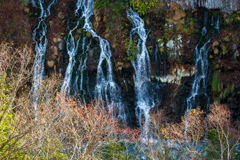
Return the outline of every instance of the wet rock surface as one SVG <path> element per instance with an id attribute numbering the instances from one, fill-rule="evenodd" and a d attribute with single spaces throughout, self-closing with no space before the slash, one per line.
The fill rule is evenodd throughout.
<path id="1" fill-rule="evenodd" d="M 240 71 L 240 58 L 239 54 L 240 50 L 240 34 L 238 30 L 240 22 L 240 12 L 235 10 L 239 9 L 239 4 L 233 6 L 233 10 L 228 11 L 223 7 L 218 10 L 210 10 L 194 6 L 186 1 L 181 1 L 177 2 L 172 2 L 165 6 L 165 10 L 158 11 L 152 10 L 141 16 L 144 20 L 145 25 L 148 32 L 148 37 L 146 44 L 151 61 L 152 76 L 148 79 L 154 78 L 159 83 L 163 83 L 163 100 L 154 108 L 164 108 L 169 115 L 173 115 L 179 118 L 185 111 L 186 104 L 185 100 L 190 93 L 192 80 L 195 72 L 194 63 L 194 52 L 196 46 L 200 40 L 200 33 L 204 23 L 203 16 L 207 12 L 209 19 L 209 29 L 215 29 L 211 24 L 211 15 L 215 21 L 219 16 L 221 32 L 215 35 L 207 35 L 206 38 L 213 36 L 210 45 L 210 49 L 208 54 L 210 66 L 209 69 L 208 92 L 211 98 L 211 104 L 215 98 L 212 94 L 212 78 L 214 74 L 218 73 L 218 78 L 223 86 L 223 92 L 230 84 L 234 84 L 234 94 L 227 98 L 220 99 L 220 103 L 227 103 L 231 109 L 235 111 L 236 117 L 240 115 L 239 103 L 240 85 L 239 79 Z M 134 79 L 133 81 L 134 70 L 127 52 L 130 43 L 129 38 L 129 32 L 131 28 L 131 22 L 127 19 L 124 7 L 118 14 L 109 6 L 104 9 L 95 9 L 94 14 L 91 18 L 95 32 L 100 36 L 108 40 L 110 44 L 110 48 L 112 52 L 112 62 L 114 77 L 121 90 L 123 99 L 129 111 L 130 117 L 135 117 L 135 111 L 134 106 L 136 102 L 134 90 Z M 68 56 L 66 53 L 66 44 L 65 39 L 70 29 L 73 28 L 77 19 L 74 13 L 74 2 L 70 0 L 62 0 L 54 8 L 51 15 L 46 21 L 48 28 L 47 36 L 49 40 L 46 55 L 46 74 L 51 74 L 56 71 L 59 74 L 64 75 L 68 61 Z M 39 11 L 32 8 L 29 2 L 26 7 L 18 10 L 20 17 L 12 16 L 12 20 L 19 18 L 23 21 L 17 21 L 19 26 L 25 26 L 26 31 L 13 31 L 12 39 L 20 45 L 20 40 L 27 40 L 32 46 L 31 36 L 32 30 L 36 27 L 38 19 Z M 90 87 L 93 91 L 96 81 L 96 74 L 100 51 L 99 44 L 90 33 L 81 29 L 83 22 L 80 22 L 79 28 L 75 32 L 75 40 L 83 34 L 93 41 L 88 52 L 88 69 L 90 77 Z M 15 28 L 8 28 L 6 24 L 12 25 L 11 21 L 5 21 L 4 25 L 0 25 L 0 29 L 2 36 L 7 38 L 6 32 Z M 137 47 L 139 36 L 135 34 L 131 37 Z M 219 8 L 217 3 L 213 3 L 212 8 Z M 117 1 L 112 3 L 117 6 Z M 83 51 L 80 47 L 79 53 Z M 25 36 L 25 38 L 15 38 Z"/>

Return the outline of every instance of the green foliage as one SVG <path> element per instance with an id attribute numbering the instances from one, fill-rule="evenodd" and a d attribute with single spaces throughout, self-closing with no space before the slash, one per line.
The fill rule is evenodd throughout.
<path id="1" fill-rule="evenodd" d="M 135 8 L 137 12 L 141 15 L 144 15 L 148 13 L 148 11 L 158 3 L 160 2 L 157 0 L 130 0 L 130 3 L 131 7 Z"/>
<path id="2" fill-rule="evenodd" d="M 104 9 L 104 8 L 109 6 L 110 2 L 110 0 L 96 0 L 94 4 L 94 8 L 97 9 Z"/>
<path id="3" fill-rule="evenodd" d="M 206 159 L 221 159 L 220 154 L 222 152 L 221 150 L 221 145 L 219 139 L 222 135 L 218 135 L 221 134 L 216 131 L 218 130 L 212 129 L 207 129 L 208 137 L 210 141 L 208 145 L 206 146 L 205 146 L 207 153 L 206 151 L 206 156 L 203 157 Z M 233 148 L 233 153 L 231 154 L 234 156 L 229 159 L 238 159 L 240 158 L 240 154 L 234 146 L 234 144 L 226 144 L 228 143 L 224 141 L 224 138 L 222 142 L 223 146 L 222 147 L 227 148 L 227 145 L 231 145 L 230 146 L 229 148 Z M 223 153 L 223 159 L 228 159 L 227 154 L 227 150 L 224 150 Z M 231 136 L 233 136 L 232 134 Z"/>
<path id="4" fill-rule="evenodd" d="M 219 102 L 221 101 L 219 100 L 223 100 L 229 102 L 231 101 L 233 96 L 235 95 L 234 88 L 235 88 L 233 83 L 230 87 L 230 85 L 229 83 L 225 89 L 224 88 L 222 83 L 221 83 L 219 78 L 218 77 L 218 73 L 216 73 L 218 72 L 214 73 L 212 80 L 212 92 L 214 100 L 214 101 Z"/>
<path id="5" fill-rule="evenodd" d="M 111 143 L 105 145 L 104 148 L 100 149 L 99 154 L 98 153 L 99 158 L 104 159 L 120 160 L 133 159 L 133 157 L 129 154 L 124 153 L 127 152 L 127 147 L 125 143 L 123 142 L 115 142 L 114 140 L 114 136 L 112 142 L 109 142 Z"/>
<path id="6" fill-rule="evenodd" d="M 134 41 L 130 40 L 128 38 L 126 39 L 125 48 L 127 49 L 128 53 L 128 57 L 125 57 L 124 60 L 127 60 L 132 61 L 136 60 L 137 57 L 138 56 L 136 55 L 140 53 L 139 49 L 135 43 Z"/>
<path id="7" fill-rule="evenodd" d="M 234 13 L 232 14 L 228 17 L 232 20 L 230 21 L 237 22 L 238 22 L 238 17 L 239 17 L 237 13 Z"/>
<path id="8" fill-rule="evenodd" d="M 5 0 L 1 0 L 0 2 L 0 6 L 5 6 L 6 4 Z"/>
<path id="9" fill-rule="evenodd" d="M 213 159 L 213 158 L 217 158 L 220 155 L 216 153 L 219 152 L 220 154 L 220 145 L 217 135 L 218 137 L 216 130 L 213 129 L 209 130 L 209 129 L 207 130 L 208 136 L 208 137 L 212 146 L 214 146 L 214 150 L 213 150 L 206 146 L 207 154 L 206 153 L 206 158 Z"/>
<path id="10" fill-rule="evenodd" d="M 11 153 L 11 150 L 8 148 L 12 148 L 17 149 L 17 147 L 21 144 L 14 138 L 11 139 L 11 136 L 14 131 L 14 126 L 12 125 L 14 122 L 15 118 L 15 114 L 13 112 L 12 114 L 11 95 L 8 93 L 11 93 L 11 87 L 7 84 L 6 79 L 7 74 L 6 73 L 4 74 L 0 73 L 0 119 L 1 117 L 0 126 L 0 144 L 1 148 L 3 145 L 3 149 L 1 151 L 0 149 L 0 154 L 1 156 L 5 156 Z M 17 154 L 19 153 L 16 152 L 12 153 L 13 158 L 14 157 L 17 157 L 21 159 L 24 156 L 21 154 Z M 6 143 L 6 145 L 3 144 Z"/>
<path id="11" fill-rule="evenodd" d="M 227 25 L 231 26 L 231 27 L 235 25 L 239 26 L 239 17 L 238 13 L 233 13 L 226 18 L 224 18 L 224 24 Z"/>
<path id="12" fill-rule="evenodd" d="M 216 73 L 218 72 L 214 73 L 212 80 L 212 92 L 213 96 L 219 96 L 219 92 L 221 91 L 220 84 L 220 79 L 218 79 L 218 73 Z"/>
<path id="13" fill-rule="evenodd" d="M 40 160 L 50 159 L 59 160 L 68 160 L 68 155 L 61 152 L 60 147 L 61 149 L 63 145 L 62 144 L 59 139 L 50 138 L 48 137 L 45 142 L 44 145 L 44 146 L 39 156 L 37 157 L 36 158 Z"/>
<path id="14" fill-rule="evenodd" d="M 125 3 L 121 1 L 118 3 L 110 4 L 110 6 L 112 9 L 112 11 L 118 15 L 120 14 L 123 9 L 125 5 Z"/>
<path id="15" fill-rule="evenodd" d="M 227 101 L 228 102 L 230 102 L 231 101 L 233 96 L 235 95 L 234 90 L 234 84 L 232 84 L 231 88 L 229 83 L 227 86 L 227 88 L 225 88 L 225 90 L 221 92 L 220 98 Z"/>
<path id="16" fill-rule="evenodd" d="M 167 40 L 168 42 L 171 38 L 171 35 L 169 33 L 165 32 L 163 37 L 162 38 Z"/>
<path id="17" fill-rule="evenodd" d="M 10 96 L 5 93 L 10 92 L 11 88 L 6 84 L 6 74 L 2 75 L 1 73 L 0 78 L 0 89 L 1 93 L 0 100 L 0 115 L 3 120 L 1 121 L 0 130 L 0 135 L 1 133 L 0 139 L 0 143 L 2 144 L 7 141 L 9 136 L 14 130 L 14 129 L 11 125 L 12 122 L 14 118 L 14 114 L 10 113 L 11 108 L 12 107 L 8 106 L 8 101 L 10 100 Z M 2 149 L 4 150 L 0 152 L 1 155 L 6 149 Z"/>
<path id="18" fill-rule="evenodd" d="M 195 18 L 188 17 L 186 21 L 187 23 L 194 22 L 195 24 L 196 20 Z"/>
<path id="19" fill-rule="evenodd" d="M 124 7 L 126 6 L 125 2 L 121 0 L 115 0 L 115 3 L 110 3 L 110 0 L 96 0 L 94 4 L 94 8 L 97 9 L 98 9 L 102 10 L 108 7 L 110 7 L 110 8 L 115 14 L 119 15 Z"/>
<path id="20" fill-rule="evenodd" d="M 230 42 L 231 40 L 229 36 L 228 36 L 224 38 L 225 43 L 226 42 Z M 226 48 L 224 45 L 223 46 Z"/>
<path id="21" fill-rule="evenodd" d="M 20 0 L 22 4 L 22 6 L 24 9 L 27 5 L 27 4 L 26 0 Z"/>

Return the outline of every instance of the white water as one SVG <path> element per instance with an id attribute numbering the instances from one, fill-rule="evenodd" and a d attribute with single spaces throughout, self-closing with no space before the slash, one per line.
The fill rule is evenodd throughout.
<path id="1" fill-rule="evenodd" d="M 84 37 L 80 34 L 78 39 L 75 43 L 75 41 L 73 33 L 79 26 L 79 24 L 80 20 L 84 17 L 80 17 L 77 22 L 76 26 L 69 32 L 68 37 L 64 40 L 66 40 L 67 48 L 67 52 L 69 56 L 69 61 L 65 74 L 65 76 L 61 90 L 61 93 L 66 93 L 66 95 L 70 95 L 71 91 L 75 93 L 79 93 L 83 98 L 84 103 L 85 101 L 84 95 L 89 91 L 88 87 L 89 87 L 88 83 L 87 66 L 87 60 L 88 60 L 87 56 L 87 52 L 90 48 L 91 42 L 87 44 L 87 37 Z M 78 12 L 83 2 L 79 0 L 76 4 L 76 6 L 75 15 L 78 16 L 79 14 Z M 79 61 L 79 64 L 76 73 L 75 79 L 73 79 L 73 71 L 75 64 L 76 66 L 76 61 Z M 77 60 L 75 58 L 78 53 L 80 43 L 81 43 L 82 51 Z"/>
<path id="2" fill-rule="evenodd" d="M 155 105 L 154 100 L 154 93 L 148 93 L 151 92 L 150 89 L 151 86 L 148 85 L 148 78 L 151 74 L 151 67 L 149 54 L 146 46 L 146 42 L 148 35 L 144 27 L 144 22 L 136 11 L 131 8 L 130 9 L 127 13 L 128 18 L 132 23 L 132 28 L 130 32 L 130 44 L 132 42 L 132 38 L 133 34 L 138 34 L 139 37 L 137 46 L 140 53 L 137 54 L 137 57 L 135 61 L 131 61 L 133 68 L 134 66 L 135 74 L 134 76 L 135 90 L 137 102 L 135 110 L 136 112 L 141 130 L 141 135 L 147 137 L 148 135 L 148 129 L 150 121 L 150 109 Z M 142 121 L 143 116 L 145 120 L 146 121 L 142 122 Z M 128 52 L 128 56 L 131 56 L 130 55 L 129 51 Z M 130 48 L 131 44 L 129 45 L 129 50 Z M 144 123 L 143 127 L 141 123 Z"/>
<path id="3" fill-rule="evenodd" d="M 207 78 L 209 65 L 208 62 L 208 52 L 210 48 L 210 43 L 212 39 L 212 37 L 208 39 L 206 43 L 201 47 L 199 46 L 201 42 L 206 35 L 207 31 L 207 14 L 205 14 L 204 19 L 204 26 L 201 33 L 200 41 L 195 48 L 195 53 L 196 57 L 195 62 L 195 68 L 197 69 L 194 80 L 192 84 L 192 88 L 190 94 L 190 96 L 186 99 L 187 103 L 187 109 L 185 113 L 186 116 L 185 121 L 186 125 L 185 126 L 185 137 L 188 129 L 188 115 L 191 109 L 197 105 L 196 102 L 196 97 L 200 95 L 204 95 L 206 98 L 207 99 L 205 103 L 207 106 L 207 113 L 209 110 L 209 101 L 210 101 L 209 97 L 207 93 L 207 84 L 206 80 Z M 217 33 L 219 33 L 219 16 L 216 22 L 215 21 L 216 25 L 212 24 L 214 23 L 212 19 L 212 21 L 211 26 L 216 29 Z"/>
<path id="4" fill-rule="evenodd" d="M 70 86 L 72 79 L 73 68 L 76 62 L 75 57 L 77 53 L 79 42 L 81 37 L 80 35 L 76 43 L 73 35 L 73 31 L 76 30 L 79 25 L 80 18 L 77 22 L 77 25 L 71 30 L 70 31 L 66 39 L 66 45 L 67 53 L 69 56 L 69 61 L 65 74 L 65 76 L 62 87 L 61 88 L 61 93 L 68 95 L 70 94 Z"/>
<path id="5" fill-rule="evenodd" d="M 36 54 L 35 58 L 34 67 L 33 84 L 31 92 L 33 95 L 33 104 L 35 111 L 37 108 L 37 104 L 38 100 L 37 99 L 38 95 L 38 91 L 42 81 L 44 78 L 44 69 L 45 55 L 48 42 L 46 35 L 47 31 L 47 26 L 45 22 L 45 20 L 50 14 L 50 10 L 53 4 L 56 3 L 57 0 L 49 0 L 46 10 L 43 5 L 46 4 L 44 0 L 36 0 L 38 1 L 32 0 L 32 3 L 33 7 L 41 9 L 41 13 L 39 17 L 39 22 L 37 27 L 33 32 L 33 39 L 35 42 L 36 43 L 35 48 Z"/>
<path id="6" fill-rule="evenodd" d="M 92 24 L 90 20 L 90 18 L 93 14 L 93 12 L 94 0 L 78 0 L 76 5 L 77 9 L 75 10 L 75 14 L 77 15 L 79 14 L 79 10 L 81 10 L 82 15 L 80 19 L 84 19 L 84 24 L 82 28 L 85 32 L 90 32 L 92 36 L 93 37 L 97 38 L 99 41 L 100 53 L 99 64 L 98 62 L 97 73 L 95 91 L 95 96 L 98 100 L 102 99 L 106 101 L 108 109 L 112 111 L 116 106 L 118 110 L 118 117 L 122 119 L 125 124 L 126 122 L 126 116 L 124 108 L 121 101 L 120 90 L 120 89 L 113 79 L 113 74 L 111 60 L 112 52 L 111 54 L 110 46 L 109 42 L 107 40 L 103 39 L 99 36 L 97 34 L 92 28 Z M 79 70 L 86 70 L 86 64 L 87 60 L 85 57 L 85 59 L 81 61 L 79 66 Z M 74 85 L 75 86 L 79 83 L 75 82 L 78 81 L 79 77 L 77 76 L 75 80 Z M 79 89 L 83 88 L 82 84 Z M 81 75 L 81 83 L 83 80 Z"/>
<path id="7" fill-rule="evenodd" d="M 73 86 L 74 93 L 79 93 L 83 98 L 84 103 L 85 101 L 85 97 L 84 97 L 88 92 L 89 94 L 89 85 L 88 81 L 89 81 L 87 69 L 87 63 L 88 59 L 87 52 L 90 48 L 91 42 L 87 45 L 86 44 L 87 39 L 88 38 L 84 37 L 82 43 L 82 52 L 80 56 L 79 57 L 79 64 L 78 68 L 76 72 L 76 76 L 74 81 Z"/>

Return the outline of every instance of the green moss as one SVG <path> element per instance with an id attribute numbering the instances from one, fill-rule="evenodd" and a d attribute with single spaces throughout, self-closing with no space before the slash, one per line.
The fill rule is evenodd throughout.
<path id="1" fill-rule="evenodd" d="M 0 128 L 0 142 L 1 146 L 0 155 L 3 156 L 9 155 L 9 159 L 11 157 L 15 157 L 15 159 L 23 159 L 24 155 L 17 151 L 19 146 L 21 146 L 20 144 L 19 137 L 14 137 L 14 132 L 16 131 L 14 126 L 13 124 L 18 121 L 16 121 L 15 113 L 13 113 L 12 102 L 12 97 L 14 97 L 14 95 L 11 95 L 12 88 L 11 88 L 6 80 L 7 74 L 4 74 L 0 73 L 0 93 L 1 91 L 0 100 L 0 115 L 1 119 Z M 14 153 L 13 151 L 14 149 Z"/>
<path id="2" fill-rule="evenodd" d="M 192 22 L 196 23 L 198 21 L 194 18 L 188 17 L 186 21 L 188 23 Z"/>
<path id="3" fill-rule="evenodd" d="M 130 154 L 126 154 L 127 150 L 127 147 L 125 143 L 123 142 L 116 142 L 113 138 L 109 144 L 107 144 L 101 149 L 100 150 L 98 154 L 98 157 L 102 159 L 118 159 L 122 160 L 127 159 L 133 159 L 132 155 Z"/>
<path id="4" fill-rule="evenodd" d="M 155 6 L 158 5 L 159 2 L 155 0 L 130 0 L 130 3 L 131 7 L 135 8 L 137 12 L 141 15 L 144 15 L 148 13 L 150 9 L 151 9 Z"/>
<path id="5" fill-rule="evenodd" d="M 228 51 L 226 47 L 227 46 L 221 45 L 222 51 L 222 55 L 226 55 L 226 54 Z"/>
<path id="6" fill-rule="evenodd" d="M 214 96 L 218 96 L 219 92 L 220 84 L 220 80 L 218 78 L 218 73 L 216 73 L 218 72 L 214 73 L 212 80 L 212 93 Z"/>
<path id="7" fill-rule="evenodd" d="M 229 36 L 228 36 L 224 38 L 225 43 L 226 42 L 230 42 L 231 40 Z"/>
<path id="8" fill-rule="evenodd" d="M 183 32 L 185 34 L 190 35 L 191 33 L 189 28 L 188 27 L 184 27 Z"/>
<path id="9" fill-rule="evenodd" d="M 86 32 L 86 36 L 89 38 L 92 36 L 90 32 Z"/>
<path id="10" fill-rule="evenodd" d="M 178 24 L 177 29 L 176 27 L 177 31 L 181 31 L 179 32 L 183 31 L 184 27 L 182 24 Z"/>
<path id="11" fill-rule="evenodd" d="M 165 32 L 163 37 L 162 38 L 167 40 L 168 42 L 171 38 L 171 35 L 169 33 Z"/>
<path id="12" fill-rule="evenodd" d="M 126 49 L 128 53 L 128 57 L 125 57 L 124 60 L 127 61 L 132 61 L 136 60 L 137 56 L 137 54 L 138 54 L 140 53 L 139 48 L 138 48 L 136 43 L 138 42 L 136 41 L 129 40 L 128 38 L 124 41 L 126 41 L 125 46 Z"/>
<path id="13" fill-rule="evenodd" d="M 97 9 L 103 9 L 108 6 L 109 6 L 110 2 L 110 0 L 96 0 L 94 4 L 94 8 Z"/>
<path id="14" fill-rule="evenodd" d="M 147 49 L 150 54 L 152 54 L 153 47 L 152 46 L 148 46 Z"/>
<path id="15" fill-rule="evenodd" d="M 234 95 L 235 97 L 235 93 L 234 91 L 235 87 L 234 86 L 236 85 L 232 84 L 233 85 L 228 84 L 226 88 L 224 89 L 223 85 L 218 77 L 218 73 L 216 72 L 215 72 L 212 79 L 212 94 L 215 102 L 219 103 L 220 101 L 221 100 L 222 100 L 229 103 L 233 98 Z"/>
<path id="16" fill-rule="evenodd" d="M 75 31 L 79 34 L 81 34 L 83 32 L 82 29 L 83 28 L 80 28 Z"/>

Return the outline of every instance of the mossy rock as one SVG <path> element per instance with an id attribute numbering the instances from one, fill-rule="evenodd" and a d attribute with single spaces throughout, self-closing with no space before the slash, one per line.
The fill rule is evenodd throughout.
<path id="1" fill-rule="evenodd" d="M 171 32 L 173 31 L 173 28 L 169 27 L 171 28 L 168 28 L 168 31 Z"/>
<path id="2" fill-rule="evenodd" d="M 220 67 L 219 63 L 218 65 L 217 63 L 215 66 L 215 69 L 219 69 Z"/>
<path id="3" fill-rule="evenodd" d="M 79 34 L 81 34 L 83 32 L 82 28 L 80 28 L 75 31 Z"/>
<path id="4" fill-rule="evenodd" d="M 218 41 L 214 41 L 213 45 L 212 43 L 212 48 L 214 48 L 218 46 L 219 46 L 219 42 Z"/>
<path id="5" fill-rule="evenodd" d="M 51 55 L 52 59 L 55 60 L 56 59 L 56 55 L 52 54 L 54 55 Z"/>
<path id="6" fill-rule="evenodd" d="M 186 15 L 185 11 L 181 9 L 177 9 L 175 12 L 175 14 L 173 18 L 173 19 L 177 21 L 181 19 L 182 18 L 186 17 Z"/>
<path id="7" fill-rule="evenodd" d="M 194 32 L 196 33 L 199 32 L 199 29 L 194 29 L 193 33 Z"/>
<path id="8" fill-rule="evenodd" d="M 58 13 L 58 18 L 63 20 L 65 17 L 63 13 L 61 12 Z"/>
<path id="9" fill-rule="evenodd" d="M 177 29 L 176 27 L 177 31 L 181 32 L 182 30 L 183 32 L 184 26 L 182 24 L 178 24 Z"/>
<path id="10" fill-rule="evenodd" d="M 219 51 L 216 47 L 214 50 L 214 54 L 216 54 L 216 56 L 219 52 Z"/>
<path id="11" fill-rule="evenodd" d="M 110 36 L 109 32 L 108 34 L 107 32 L 104 37 L 106 39 L 108 39 Z"/>
<path id="12" fill-rule="evenodd" d="M 188 35 L 192 34 L 191 33 L 189 28 L 184 27 L 183 32 L 184 33 Z"/>
<path id="13" fill-rule="evenodd" d="M 225 47 L 222 43 L 221 47 L 222 49 L 222 53 L 221 51 L 222 55 L 226 55 L 228 51 L 226 47 L 226 45 Z"/>
<path id="14" fill-rule="evenodd" d="M 159 48 L 160 53 L 162 54 L 164 51 L 164 46 L 163 46 Z"/>
<path id="15" fill-rule="evenodd" d="M 91 36 L 92 36 L 90 32 L 86 32 L 86 36 L 89 38 L 91 38 Z"/>
<path id="16" fill-rule="evenodd" d="M 192 31 L 194 30 L 194 25 L 195 25 L 193 21 L 190 21 L 189 24 Z"/>
<path id="17" fill-rule="evenodd" d="M 209 59 L 213 59 L 213 55 L 209 55 Z"/>
<path id="18" fill-rule="evenodd" d="M 79 38 L 79 35 L 75 35 L 74 38 L 76 42 Z"/>
<path id="19" fill-rule="evenodd" d="M 180 8 L 181 7 L 178 3 L 174 2 L 170 2 L 169 5 L 171 9 L 172 10 L 176 10 Z"/>
<path id="20" fill-rule="evenodd" d="M 66 20 L 65 18 L 64 20 L 60 23 L 65 24 Z"/>
<path id="21" fill-rule="evenodd" d="M 53 68 L 54 66 L 54 61 L 47 61 L 47 65 L 49 68 Z"/>
<path id="22" fill-rule="evenodd" d="M 96 21 L 99 22 L 101 21 L 101 16 L 97 15 L 95 18 Z"/>
<path id="23" fill-rule="evenodd" d="M 149 16 L 145 18 L 147 19 L 145 21 L 147 25 L 150 25 L 150 17 Z"/>
<path id="24" fill-rule="evenodd" d="M 229 36 L 228 36 L 224 38 L 225 43 L 226 42 L 230 42 L 231 40 Z"/>
<path id="25" fill-rule="evenodd" d="M 153 46 L 148 46 L 147 49 L 150 54 L 152 54 Z"/>

